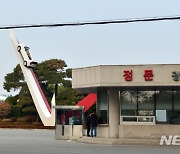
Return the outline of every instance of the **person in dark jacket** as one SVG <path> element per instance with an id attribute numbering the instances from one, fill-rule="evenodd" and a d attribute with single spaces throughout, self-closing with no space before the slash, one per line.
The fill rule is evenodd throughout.
<path id="1" fill-rule="evenodd" d="M 86 118 L 86 122 L 87 132 L 87 136 L 90 137 L 90 130 L 91 116 L 89 114 Z"/>
<path id="2" fill-rule="evenodd" d="M 91 137 L 96 137 L 96 131 L 98 123 L 98 118 L 96 113 L 92 113 L 91 116 L 91 124 L 90 122 L 91 130 Z"/>

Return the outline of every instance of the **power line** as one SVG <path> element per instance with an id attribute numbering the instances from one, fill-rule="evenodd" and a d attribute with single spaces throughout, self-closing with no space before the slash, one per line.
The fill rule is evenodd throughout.
<path id="1" fill-rule="evenodd" d="M 15 29 L 32 28 L 39 28 L 44 27 L 48 28 L 53 27 L 59 27 L 76 26 L 93 25 L 99 25 L 116 24 L 130 23 L 143 22 L 150 22 L 159 21 L 176 20 L 180 20 L 180 16 L 173 16 L 169 17 L 161 17 L 145 18 L 128 19 L 113 20 L 101 21 L 96 21 L 80 22 L 64 23 L 47 24 L 37 24 L 21 25 L 14 25 L 0 26 L 0 30 L 11 29 Z"/>

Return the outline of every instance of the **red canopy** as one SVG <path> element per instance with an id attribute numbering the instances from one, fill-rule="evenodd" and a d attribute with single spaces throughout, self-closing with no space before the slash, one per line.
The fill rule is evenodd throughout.
<path id="1" fill-rule="evenodd" d="M 89 111 L 89 109 L 92 105 L 96 103 L 96 94 L 92 94 L 94 93 L 87 95 L 87 96 L 76 104 L 76 106 L 84 106 L 85 108 L 84 112 L 86 112 L 88 109 Z"/>

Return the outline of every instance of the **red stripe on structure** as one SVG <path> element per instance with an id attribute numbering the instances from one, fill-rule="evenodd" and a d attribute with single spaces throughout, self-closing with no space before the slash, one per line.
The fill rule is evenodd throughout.
<path id="1" fill-rule="evenodd" d="M 31 68 L 30 69 L 32 74 L 35 82 L 36 82 L 36 84 L 41 95 L 47 108 L 50 113 L 51 113 L 51 108 L 42 90 L 36 77 L 36 76 Z"/>

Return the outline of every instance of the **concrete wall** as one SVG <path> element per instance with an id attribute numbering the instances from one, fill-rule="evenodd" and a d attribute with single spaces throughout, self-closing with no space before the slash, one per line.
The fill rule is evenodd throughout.
<path id="1" fill-rule="evenodd" d="M 64 128 L 64 136 L 71 137 L 73 134 L 73 130 L 72 125 L 65 125 Z"/>
<path id="2" fill-rule="evenodd" d="M 84 126 L 80 125 L 73 125 L 73 132 L 72 136 L 77 137 L 82 137 L 83 135 L 83 128 L 82 127 Z"/>
<path id="3" fill-rule="evenodd" d="M 174 81 L 172 77 L 172 72 L 175 71 L 179 71 L 180 73 L 180 65 L 167 65 L 160 64 L 158 65 L 135 65 L 105 66 L 101 66 L 89 67 L 77 69 L 73 69 L 72 74 L 72 87 L 76 89 L 87 88 L 91 87 L 112 86 L 180 86 L 180 81 Z M 131 81 L 126 81 L 123 76 L 124 74 L 124 70 L 132 70 L 133 72 L 133 80 Z M 153 70 L 153 80 L 151 81 L 145 81 L 144 76 L 144 71 L 147 70 Z"/>
<path id="4" fill-rule="evenodd" d="M 119 125 L 119 138 L 122 139 L 160 139 L 162 135 L 167 135 L 165 136 L 174 135 L 179 135 L 180 133 L 180 125 Z M 113 138 L 111 137 L 110 136 L 110 126 L 108 125 L 99 125 L 97 129 L 97 137 Z"/>
<path id="5" fill-rule="evenodd" d="M 118 88 L 113 88 L 109 89 L 109 102 L 108 100 L 109 104 L 109 137 L 112 138 L 118 138 L 119 136 L 119 126 L 120 116 L 119 97 L 119 92 Z"/>
<path id="6" fill-rule="evenodd" d="M 119 125 L 119 133 L 118 135 L 120 139 L 160 139 L 162 135 L 167 135 L 165 136 L 174 135 L 179 135 L 180 133 L 180 125 Z M 55 138 L 58 139 L 70 139 L 74 137 L 78 138 L 83 136 L 82 131 L 82 126 L 78 125 L 71 127 L 73 126 L 66 126 L 64 134 L 64 136 L 62 136 L 62 127 L 61 125 L 57 125 L 56 127 L 55 134 Z M 112 126 L 108 125 L 99 125 L 97 128 L 97 137 L 104 138 L 116 138 L 116 136 L 114 137 L 111 136 L 110 127 Z"/>
<path id="7" fill-rule="evenodd" d="M 180 133 L 180 125 L 119 125 L 119 138 L 126 139 L 133 139 L 137 138 L 144 139 L 148 138 L 153 139 L 157 139 L 161 138 L 162 135 L 167 135 L 165 136 L 174 135 L 179 135 Z"/>
<path id="8" fill-rule="evenodd" d="M 97 137 L 103 137 L 108 138 L 109 136 L 109 126 L 107 125 L 99 125 L 97 128 Z"/>
<path id="9" fill-rule="evenodd" d="M 56 140 L 61 139 L 62 139 L 62 125 L 56 125 L 55 134 L 55 139 L 58 139 Z"/>
<path id="10" fill-rule="evenodd" d="M 74 137 L 81 137 L 83 136 L 83 132 L 82 125 L 65 125 L 64 128 L 64 136 L 63 134 L 62 130 L 63 131 L 62 125 L 56 125 L 55 134 L 55 138 L 58 139 L 70 139 Z"/>

